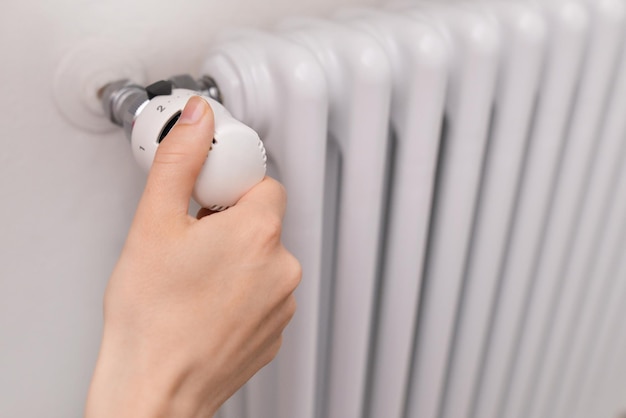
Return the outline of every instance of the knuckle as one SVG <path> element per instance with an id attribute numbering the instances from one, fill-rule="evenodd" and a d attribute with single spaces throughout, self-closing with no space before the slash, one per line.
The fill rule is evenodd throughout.
<path id="1" fill-rule="evenodd" d="M 277 188 L 279 192 L 284 193 L 285 193 L 285 189 L 282 183 L 277 180 L 276 178 L 269 176 L 268 177 L 267 174 L 263 180 L 268 185 L 272 187 Z"/>
<path id="2" fill-rule="evenodd" d="M 285 312 L 286 310 L 287 322 L 288 322 L 292 319 L 295 314 L 297 310 L 297 303 L 296 299 L 292 294 L 288 299 L 286 303 Z"/>
<path id="3" fill-rule="evenodd" d="M 153 166 L 160 166 L 167 165 L 178 164 L 184 160 L 186 156 L 184 153 L 180 152 L 167 151 L 163 151 L 163 152 L 156 154 L 153 161 Z"/>
<path id="4" fill-rule="evenodd" d="M 286 201 L 287 198 L 287 194 L 285 186 L 281 183 L 276 180 L 274 180 L 276 185 L 277 191 L 279 195 L 281 198 L 282 199 Z"/>
<path id="5" fill-rule="evenodd" d="M 272 214 L 268 214 L 259 219 L 256 222 L 256 227 L 254 233 L 256 235 L 264 242 L 279 242 L 281 237 L 282 231 L 282 222 L 280 218 L 276 215 Z"/>
<path id="6" fill-rule="evenodd" d="M 177 164 L 186 159 L 189 153 L 187 149 L 181 146 L 178 142 L 174 141 L 170 141 L 169 143 L 164 143 L 158 147 L 157 151 L 154 157 L 153 164 L 158 165 L 162 165 Z"/>
<path id="7" fill-rule="evenodd" d="M 187 136 L 185 132 L 173 129 L 168 136 L 158 147 L 154 157 L 153 164 L 162 165 L 179 164 L 200 155 L 205 154 L 209 150 L 205 150 L 206 146 L 203 141 L 181 140 L 177 138 Z"/>
<path id="8" fill-rule="evenodd" d="M 275 358 L 279 351 L 282 346 L 283 341 L 283 337 L 281 333 L 272 346 L 270 352 L 271 350 L 271 359 Z"/>
<path id="9" fill-rule="evenodd" d="M 268 348 L 262 361 L 264 365 L 266 365 L 272 361 L 277 355 L 279 352 L 282 345 L 283 337 L 281 333 Z"/>
<path id="10" fill-rule="evenodd" d="M 290 253 L 287 253 L 286 262 L 285 260 L 286 270 L 286 281 L 291 294 L 299 285 L 302 279 L 303 271 L 301 263 Z"/>

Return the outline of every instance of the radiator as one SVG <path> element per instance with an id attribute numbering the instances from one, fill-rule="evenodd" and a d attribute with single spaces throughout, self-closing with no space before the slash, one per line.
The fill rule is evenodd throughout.
<path id="1" fill-rule="evenodd" d="M 381 9 L 347 9 L 329 18 L 295 18 L 282 22 L 274 31 L 240 30 L 225 34 L 214 43 L 202 70 L 215 78 L 232 113 L 259 132 L 268 150 L 270 174 L 284 183 L 290 197 L 283 232 L 284 243 L 302 262 L 304 276 L 297 293 L 298 312 L 287 329 L 280 355 L 227 402 L 218 414 L 223 418 L 617 418 L 626 408 L 626 239 L 626 2 L 622 0 L 576 1 L 529 2 L 409 3 Z"/>

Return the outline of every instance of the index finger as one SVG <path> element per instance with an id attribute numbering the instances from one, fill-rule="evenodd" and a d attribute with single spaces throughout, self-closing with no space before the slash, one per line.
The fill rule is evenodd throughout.
<path id="1" fill-rule="evenodd" d="M 285 214 L 287 199 L 286 192 L 284 186 L 276 180 L 270 177 L 266 176 L 263 180 L 252 188 L 243 196 L 239 200 L 234 206 L 243 206 L 262 207 L 267 210 L 268 209 L 273 212 L 282 220 Z"/>

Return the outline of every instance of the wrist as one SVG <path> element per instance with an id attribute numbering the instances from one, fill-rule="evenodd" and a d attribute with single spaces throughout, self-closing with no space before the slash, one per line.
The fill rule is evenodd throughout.
<path id="1" fill-rule="evenodd" d="M 89 391 L 85 414 L 85 418 L 121 418 L 125 417 L 142 418 L 180 417 L 181 418 L 212 417 L 217 409 L 217 405 L 213 405 L 209 398 L 203 395 L 203 389 L 194 385 L 191 370 L 173 356 L 166 353 L 161 356 L 155 354 L 158 350 L 129 348 L 130 344 L 104 338 L 101 348 Z"/>

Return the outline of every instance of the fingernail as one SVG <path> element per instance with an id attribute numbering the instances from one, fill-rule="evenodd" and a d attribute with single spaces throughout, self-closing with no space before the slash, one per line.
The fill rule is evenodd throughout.
<path id="1" fill-rule="evenodd" d="M 189 99 L 178 121 L 179 124 L 193 124 L 198 122 L 202 117 L 205 111 L 206 101 L 198 96 L 194 96 Z"/>

